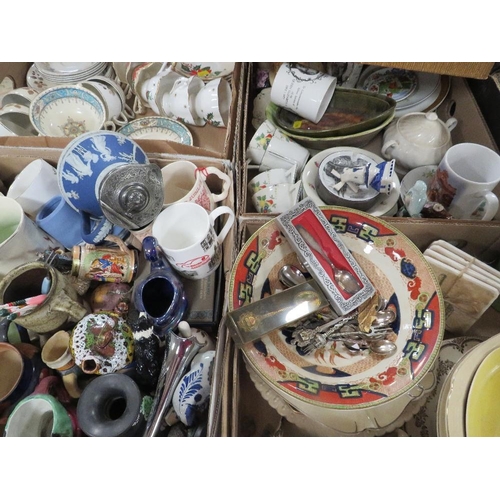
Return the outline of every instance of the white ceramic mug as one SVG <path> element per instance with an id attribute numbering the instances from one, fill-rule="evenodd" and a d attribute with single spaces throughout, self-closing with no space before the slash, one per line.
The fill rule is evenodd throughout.
<path id="1" fill-rule="evenodd" d="M 36 159 L 27 165 L 14 179 L 7 192 L 7 196 L 17 201 L 22 207 L 25 213 L 30 217 L 34 219 L 42 207 L 46 203 L 54 197 L 61 194 L 58 184 L 57 177 L 57 170 L 43 159 Z"/>
<path id="2" fill-rule="evenodd" d="M 253 165 L 260 165 L 268 146 L 269 142 L 273 138 L 276 128 L 270 121 L 266 120 L 257 128 L 255 133 L 252 137 L 248 145 L 246 152 L 246 157 Z"/>
<path id="3" fill-rule="evenodd" d="M 194 163 L 184 160 L 179 160 L 166 165 L 161 170 L 163 182 L 164 198 L 164 207 L 179 202 L 193 202 L 199 204 L 208 211 L 212 211 L 217 203 L 227 198 L 231 184 L 231 180 L 229 176 L 214 166 L 202 167 L 197 167 Z M 222 188 L 220 194 L 213 194 L 206 183 L 206 178 L 211 175 L 214 175 L 222 181 Z"/>
<path id="4" fill-rule="evenodd" d="M 252 202 L 255 208 L 258 213 L 282 213 L 292 208 L 299 201 L 301 181 L 299 181 L 294 184 L 286 183 L 271 185 L 258 191 L 252 195 Z"/>
<path id="5" fill-rule="evenodd" d="M 271 96 L 271 101 L 277 105 L 287 109 L 315 123 L 319 122 L 323 116 L 331 100 L 335 90 L 337 79 L 331 75 L 307 68 L 298 64 L 284 63 L 280 66 L 272 85 Z"/>
<path id="6" fill-rule="evenodd" d="M 38 259 L 38 253 L 44 252 L 45 250 L 58 248 L 59 244 L 38 227 L 35 222 L 28 218 L 24 212 L 20 204 L 14 199 L 7 197 L 0 197 L 0 280 L 11 271 L 18 266 Z"/>
<path id="7" fill-rule="evenodd" d="M 260 165 L 259 170 L 263 171 L 275 168 L 283 168 L 287 169 L 292 168 L 296 168 L 296 175 L 300 175 L 310 155 L 309 150 L 289 138 L 277 129 L 268 144 Z"/>
<path id="8" fill-rule="evenodd" d="M 295 170 L 293 169 L 273 169 L 262 172 L 257 175 L 248 182 L 247 186 L 250 193 L 253 194 L 269 186 L 279 184 L 293 183 L 295 179 Z"/>
<path id="9" fill-rule="evenodd" d="M 453 146 L 446 152 L 437 169 L 433 178 L 429 183 L 427 193 L 429 200 L 442 204 L 451 214 L 455 219 L 475 219 L 490 220 L 494 218 L 499 208 L 499 201 L 497 197 L 492 191 L 500 183 L 500 156 L 493 150 L 480 144 L 470 143 L 461 143 Z"/>
<path id="10" fill-rule="evenodd" d="M 152 234 L 157 240 L 171 266 L 183 277 L 194 280 L 202 279 L 210 275 L 218 268 L 222 261 L 222 243 L 233 225 L 235 220 L 234 212 L 230 207 L 224 206 L 218 207 L 210 213 L 196 203 L 187 202 L 173 204 L 164 209 L 153 223 Z M 220 231 L 217 235 L 215 225 L 216 219 L 226 214 L 228 218 Z"/>

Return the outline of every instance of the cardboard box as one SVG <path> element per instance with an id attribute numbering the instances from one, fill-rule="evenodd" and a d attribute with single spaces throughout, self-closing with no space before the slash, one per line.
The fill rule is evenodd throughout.
<path id="1" fill-rule="evenodd" d="M 247 369 L 241 352 L 233 346 L 226 354 L 227 366 L 223 370 L 226 374 L 227 378 L 223 396 L 221 414 L 226 416 L 220 429 L 223 436 L 254 437 L 281 435 L 289 437 L 302 436 L 332 436 L 327 429 L 313 423 L 271 390 L 260 385 L 259 389 L 255 386 L 260 382 Z M 393 218 L 386 220 L 411 239 L 422 252 L 433 240 L 442 239 L 465 243 L 463 250 L 480 259 L 490 263 L 499 259 L 500 253 L 500 224 L 494 222 L 477 225 L 471 221 L 429 221 L 413 219 Z M 500 320 L 500 313 L 491 307 L 473 326 L 466 334 L 487 338 L 497 334 Z M 271 217 L 258 217 L 246 219 L 240 223 L 238 241 L 240 246 Z M 446 333 L 444 338 L 450 338 L 454 336 Z"/>
<path id="2" fill-rule="evenodd" d="M 220 435 L 219 427 L 222 421 L 222 415 L 219 411 L 222 405 L 221 400 L 227 377 L 221 372 L 226 369 L 228 346 L 228 341 L 221 320 L 225 296 L 224 292 L 227 285 L 236 247 L 235 237 L 237 228 L 236 223 L 229 232 L 224 241 L 223 248 L 223 263 L 212 279 L 188 284 L 187 296 L 193 301 L 187 313 L 192 315 L 188 320 L 195 326 L 205 329 L 216 341 L 216 351 L 212 384 L 212 390 L 209 410 L 208 433 L 214 435 Z M 27 164 L 36 159 L 42 158 L 55 167 L 65 144 L 64 140 L 46 138 L 47 147 L 19 146 L 0 147 L 0 180 L 7 189 L 15 177 Z M 172 153 L 158 152 L 148 154 L 148 159 L 161 167 L 180 159 L 191 161 L 200 167 L 213 166 L 229 175 L 233 184 L 232 162 L 228 160 L 185 154 L 181 155 Z M 221 203 L 234 209 L 235 203 L 234 189 L 230 189 L 227 198 Z M 137 279 L 148 270 L 148 262 L 141 256 Z M 214 192 L 218 192 L 219 187 L 219 180 L 210 178 L 206 181 Z"/>
<path id="3" fill-rule="evenodd" d="M 438 116 L 444 121 L 453 116 L 459 122 L 451 134 L 453 144 L 468 142 L 480 144 L 498 152 L 498 147 L 485 121 L 480 109 L 475 100 L 466 79 L 461 78 L 451 78 L 451 87 L 447 97 L 437 110 Z M 254 67 L 250 67 L 248 71 L 247 94 L 243 100 L 243 129 L 242 140 L 244 144 L 242 162 L 236 169 L 235 179 L 237 183 L 237 210 L 240 218 L 244 219 L 258 214 L 252 204 L 247 187 L 248 182 L 259 173 L 257 168 L 248 168 L 244 158 L 246 146 L 255 132 L 251 124 L 252 116 L 252 101 L 256 94 L 256 90 L 250 84 L 253 80 Z M 383 135 L 383 131 L 362 148 L 382 157 L 381 152 Z M 500 185 L 494 191 L 500 198 Z M 310 150 L 312 158 L 318 151 Z M 500 220 L 500 210 L 495 219 Z"/>
<path id="4" fill-rule="evenodd" d="M 238 122 L 241 118 L 243 87 L 246 81 L 245 72 L 247 67 L 242 63 L 236 63 L 231 82 L 232 92 L 229 123 L 226 128 L 219 128 L 208 125 L 201 127 L 187 125 L 193 137 L 194 146 L 186 146 L 171 141 L 141 140 L 136 141 L 148 152 L 171 152 L 179 154 L 187 154 L 225 159 L 236 161 L 236 152 L 235 148 L 239 143 L 239 135 L 242 128 Z M 42 137 L 0 137 L 0 150 L 4 147 L 15 147 L 19 146 L 40 148 L 48 146 L 64 147 L 72 139 L 60 138 Z M 6 76 L 13 78 L 17 87 L 27 86 L 26 75 L 32 63 L 22 62 L 2 62 L 0 66 L 0 81 Z M 154 114 L 149 109 L 146 114 Z"/>

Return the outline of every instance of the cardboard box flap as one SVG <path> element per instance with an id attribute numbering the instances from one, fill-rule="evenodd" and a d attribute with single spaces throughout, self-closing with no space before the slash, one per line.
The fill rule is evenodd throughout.
<path id="1" fill-rule="evenodd" d="M 494 66 L 495 62 L 364 62 L 364 64 L 405 69 L 413 71 L 419 71 L 468 78 L 483 79 L 487 79 Z"/>

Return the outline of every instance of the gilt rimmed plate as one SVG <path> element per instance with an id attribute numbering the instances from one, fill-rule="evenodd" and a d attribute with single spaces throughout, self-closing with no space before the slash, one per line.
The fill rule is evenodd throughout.
<path id="1" fill-rule="evenodd" d="M 291 342 L 291 330 L 286 328 L 274 331 L 243 347 L 242 352 L 257 373 L 273 386 L 299 402 L 318 408 L 350 410 L 375 407 L 405 394 L 418 384 L 432 366 L 438 353 L 444 331 L 444 309 L 442 296 L 435 275 L 416 246 L 398 230 L 380 219 L 359 211 L 334 207 L 322 207 L 321 209 L 372 282 L 380 295 L 396 307 L 398 315 L 393 327 L 397 351 L 395 355 L 386 358 L 370 353 L 351 355 L 340 342 L 330 342 L 324 347 L 305 354 Z M 229 310 L 233 310 L 280 290 L 281 286 L 277 277 L 279 269 L 286 264 L 300 265 L 297 256 L 273 219 L 265 224 L 249 238 L 239 253 L 232 270 L 229 291 Z"/>
<path id="2" fill-rule="evenodd" d="M 407 422 L 404 428 L 407 433 L 413 437 L 437 437 L 437 410 L 439 395 L 444 386 L 445 379 L 452 369 L 465 354 L 484 340 L 483 338 L 472 336 L 464 336 L 451 339 L 444 340 L 441 346 L 437 362 L 437 382 L 435 387 L 429 395 L 426 403 L 414 417 Z"/>
<path id="3" fill-rule="evenodd" d="M 133 139 L 167 140 L 191 146 L 193 143 L 193 138 L 191 133 L 187 127 L 178 121 L 169 118 L 158 116 L 146 116 L 132 121 L 118 130 L 118 132 Z"/>
<path id="4" fill-rule="evenodd" d="M 326 157 L 331 154 L 340 151 L 358 152 L 369 157 L 377 164 L 384 161 L 381 157 L 363 149 L 344 146 L 344 147 L 329 148 L 311 157 L 305 166 L 301 175 L 303 195 L 310 197 L 317 206 L 325 206 L 328 204 L 322 200 L 318 194 L 316 188 L 316 180 L 319 174 L 319 166 Z M 371 215 L 378 217 L 392 214 L 392 210 L 397 204 L 400 194 L 400 182 L 398 176 L 394 174 L 392 182 L 392 189 L 390 195 L 381 194 L 374 205 L 366 211 Z"/>

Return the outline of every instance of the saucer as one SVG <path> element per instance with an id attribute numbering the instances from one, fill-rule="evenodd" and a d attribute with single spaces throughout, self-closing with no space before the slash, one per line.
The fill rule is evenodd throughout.
<path id="1" fill-rule="evenodd" d="M 348 151 L 361 153 L 370 158 L 377 164 L 382 163 L 384 160 L 378 156 L 368 151 L 362 149 L 349 147 L 340 147 L 327 149 L 310 158 L 303 170 L 301 177 L 304 197 L 309 196 L 317 206 L 325 206 L 329 204 L 321 199 L 316 190 L 316 182 L 319 175 L 319 166 L 324 159 L 329 155 L 338 151 Z M 393 186 L 390 195 L 380 194 L 375 204 L 365 212 L 375 216 L 394 215 L 400 193 L 400 182 L 398 176 L 393 174 Z"/>
<path id="2" fill-rule="evenodd" d="M 147 116 L 132 121 L 118 130 L 118 132 L 133 139 L 167 140 L 191 146 L 193 143 L 193 138 L 191 133 L 188 128 L 178 121 L 166 117 L 156 116 Z"/>

